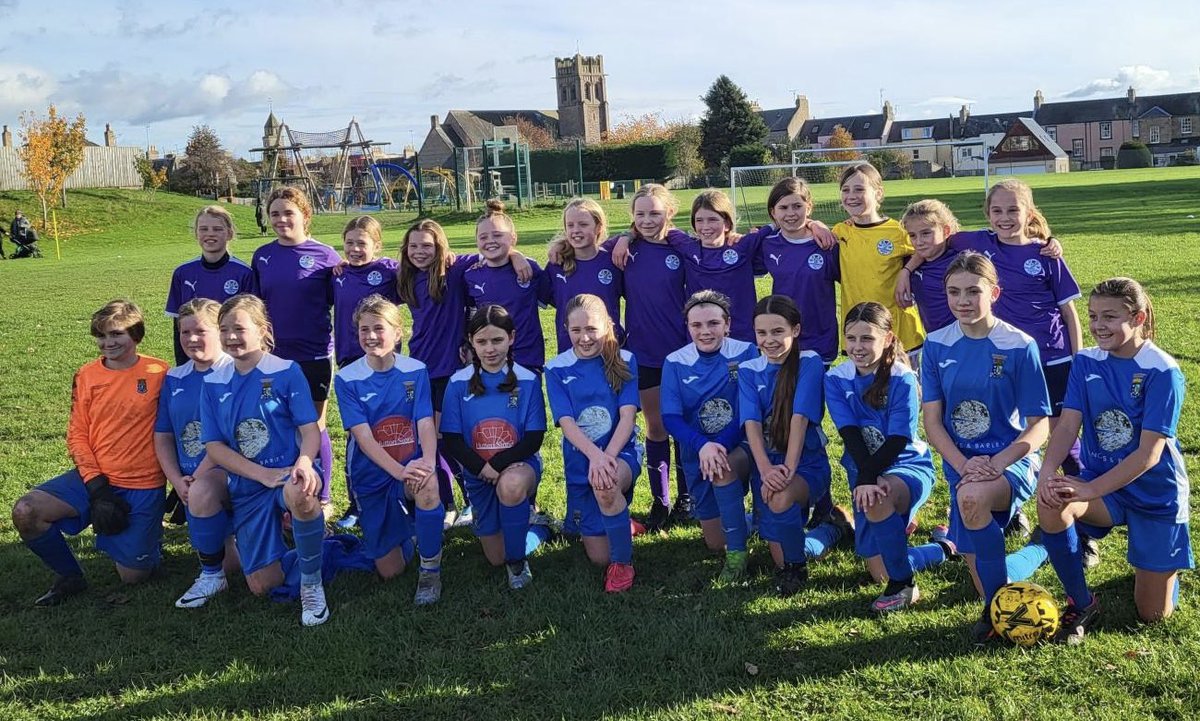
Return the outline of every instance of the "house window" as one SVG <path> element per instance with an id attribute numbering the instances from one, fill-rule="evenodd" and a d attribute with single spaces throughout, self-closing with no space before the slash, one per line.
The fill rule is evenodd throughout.
<path id="1" fill-rule="evenodd" d="M 929 139 L 933 137 L 933 128 L 929 126 L 923 127 L 902 128 L 902 140 L 908 140 Z"/>
<path id="2" fill-rule="evenodd" d="M 1149 136 L 1149 141 L 1152 145 L 1160 142 L 1160 127 L 1156 125 L 1152 125 L 1150 128 Z"/>
<path id="3" fill-rule="evenodd" d="M 870 122 L 865 122 L 863 126 L 864 131 L 865 130 L 869 130 L 870 128 Z"/>
<path id="4" fill-rule="evenodd" d="M 1140 138 L 1140 121 L 1137 119 L 1133 119 L 1131 127 L 1131 134 L 1133 138 Z"/>
<path id="5" fill-rule="evenodd" d="M 1080 138 L 1072 140 L 1072 155 L 1077 158 L 1082 158 L 1084 154 L 1084 141 Z"/>
<path id="6" fill-rule="evenodd" d="M 1104 121 L 1099 124 L 1100 139 L 1112 139 L 1112 125 L 1111 121 Z"/>
<path id="7" fill-rule="evenodd" d="M 913 159 L 915 160 L 920 159 L 920 150 L 918 149 L 914 149 L 913 152 Z"/>
<path id="8" fill-rule="evenodd" d="M 599 102 L 603 101 L 602 83 L 598 80 L 595 87 L 595 101 Z"/>
<path id="9" fill-rule="evenodd" d="M 965 160 L 971 158 L 971 151 L 969 147 L 960 147 L 960 158 Z"/>
<path id="10" fill-rule="evenodd" d="M 1114 155 L 1112 146 L 1100 147 L 1100 157 L 1110 157 Z"/>
<path id="11" fill-rule="evenodd" d="M 1181 119 L 1180 124 L 1180 129 L 1181 135 L 1191 135 L 1193 126 L 1192 122 L 1192 118 L 1186 117 Z"/>
<path id="12" fill-rule="evenodd" d="M 1057 126 L 1045 126 L 1045 130 L 1048 136 L 1053 140 L 1057 141 Z"/>

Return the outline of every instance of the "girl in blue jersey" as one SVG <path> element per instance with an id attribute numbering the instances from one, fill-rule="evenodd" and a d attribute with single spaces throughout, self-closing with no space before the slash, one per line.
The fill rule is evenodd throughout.
<path id="1" fill-rule="evenodd" d="M 1052 564 L 1069 598 L 1056 641 L 1079 644 L 1099 614 L 1099 604 L 1086 582 L 1076 526 L 1098 539 L 1120 524 L 1128 527 L 1128 562 L 1135 568 L 1134 599 L 1140 619 L 1152 623 L 1168 617 L 1178 604 L 1178 571 L 1193 568 L 1189 529 L 1189 484 L 1177 434 L 1186 383 L 1177 361 L 1153 343 L 1153 309 L 1149 298 L 1137 280 L 1115 277 L 1098 284 L 1090 293 L 1088 311 L 1090 330 L 1098 345 L 1078 352 L 1072 366 L 1060 423 L 1052 433 L 1038 481 L 1038 516 Z M 1056 471 L 1082 431 L 1083 471 L 1079 476 L 1062 475 Z"/>
<path id="2" fill-rule="evenodd" d="M 957 322 L 930 334 L 926 339 L 922 373 L 923 417 L 928 440 L 941 455 L 951 497 L 949 539 L 966 559 L 983 602 L 983 613 L 971 632 L 977 642 L 987 641 L 994 633 L 986 611 L 995 591 L 1014 578 L 1006 565 L 1003 530 L 1019 506 L 1033 494 L 1039 462 L 1036 452 L 1048 435 L 1049 399 L 1035 341 L 1029 336 L 995 317 L 992 308 L 1001 291 L 992 262 L 979 253 L 961 253 L 945 272 L 946 294 Z"/>
<path id="3" fill-rule="evenodd" d="M 501 305 L 483 305 L 466 326 L 473 364 L 452 375 L 446 390 L 441 427 L 444 449 L 463 466 L 468 497 L 473 509 L 474 529 L 489 563 L 506 567 L 509 587 L 515 590 L 527 587 L 533 578 L 526 560 L 531 500 L 539 481 L 542 466 L 539 452 L 546 429 L 545 407 L 539 377 L 513 360 L 517 332 L 514 320 Z"/>
<path id="4" fill-rule="evenodd" d="M 948 547 L 935 542 L 910 549 L 906 529 L 930 495 L 935 477 L 930 451 L 918 434 L 919 398 L 918 381 L 902 345 L 893 332 L 891 313 L 881 304 L 864 301 L 850 310 L 844 322 L 844 348 L 850 360 L 830 370 L 825 377 L 825 394 L 830 416 L 844 442 L 843 460 L 854 501 L 856 537 L 855 548 L 875 580 L 887 584 L 880 596 L 870 605 L 873 612 L 882 613 L 904 609 L 921 597 L 913 574 L 946 561 Z"/>
<path id="5" fill-rule="evenodd" d="M 636 360 L 630 352 L 620 349 L 613 322 L 601 297 L 583 293 L 574 297 L 566 306 L 566 322 L 573 348 L 552 359 L 546 366 L 546 382 L 552 416 L 561 429 L 567 497 L 567 521 L 580 532 L 588 557 L 594 563 L 607 566 L 604 585 L 606 593 L 627 591 L 633 584 L 632 539 L 629 510 L 634 481 L 640 472 L 642 451 L 636 440 L 636 416 L 638 408 Z"/>
<path id="6" fill-rule="evenodd" d="M 224 507 L 228 500 L 226 474 L 207 457 L 201 437 L 201 399 L 204 379 L 213 372 L 232 364 L 232 359 L 221 350 L 218 322 L 219 303 L 206 298 L 197 298 L 178 307 L 179 341 L 190 360 L 167 371 L 159 401 L 154 437 L 156 454 L 166 477 L 186 509 L 189 538 L 200 559 L 201 573 L 189 589 L 175 602 L 178 608 L 199 608 L 214 596 L 228 588 L 226 572 L 237 568 L 236 550 L 233 545 L 229 517 Z"/>
<path id="7" fill-rule="evenodd" d="M 355 317 L 359 303 L 369 295 L 378 294 L 394 303 L 399 301 L 396 289 L 397 261 L 380 255 L 383 249 L 381 224 L 371 216 L 359 216 L 349 221 L 343 230 L 342 235 L 346 264 L 335 268 L 330 278 L 334 304 L 334 340 L 335 358 L 339 369 L 344 368 L 363 356 Z M 359 513 L 347 463 L 346 476 L 349 507 L 336 526 L 347 529 L 357 525 Z"/>
<path id="8" fill-rule="evenodd" d="M 758 508 L 760 535 L 769 542 L 776 566 L 775 581 L 776 591 L 784 597 L 796 594 L 808 580 L 807 555 L 820 556 L 841 537 L 841 529 L 824 522 L 806 539 L 805 525 L 810 509 L 829 492 L 831 473 L 820 424 L 823 413 L 822 394 L 823 361 L 813 350 L 800 350 L 801 314 L 793 301 L 785 296 L 771 295 L 756 303 L 753 324 L 761 355 L 738 366 L 738 410 L 752 458 L 759 472 L 751 481 L 759 487 L 754 495 Z"/>
<path id="9" fill-rule="evenodd" d="M 397 352 L 403 334 L 403 322 L 398 306 L 380 295 L 371 295 L 361 301 L 353 316 L 363 357 L 340 369 L 335 378 L 340 415 L 350 437 L 346 464 L 354 480 L 353 489 L 366 549 L 381 577 L 388 580 L 402 573 L 412 554 L 413 525 L 422 560 L 415 599 L 417 606 L 435 603 L 441 596 L 440 568 L 444 511 L 434 471 L 436 463 L 436 435 L 428 374 L 424 364 Z M 415 524 L 410 524 L 405 506 L 411 501 L 415 503 Z"/>
<path id="10" fill-rule="evenodd" d="M 744 576 L 748 558 L 746 547 L 745 482 L 750 476 L 750 459 L 745 450 L 739 447 L 743 439 L 738 417 L 738 364 L 758 356 L 758 349 L 754 345 L 728 337 L 730 326 L 728 298 L 714 291 L 701 291 L 690 297 L 683 310 L 692 342 L 667 356 L 662 371 L 661 404 L 664 424 L 679 445 L 688 485 L 694 500 L 694 516 L 699 520 L 706 545 L 713 550 L 726 550 L 725 564 L 718 579 L 718 583 L 734 583 Z"/>
<path id="11" fill-rule="evenodd" d="M 285 581 L 280 561 L 287 550 L 283 537 L 282 514 L 290 511 L 301 579 L 302 623 L 308 627 L 326 622 L 330 614 L 321 580 L 324 521 L 319 495 L 323 479 L 313 463 L 320 445 L 319 419 L 304 375 L 298 364 L 272 355 L 272 328 L 262 301 L 252 295 L 238 295 L 222 304 L 219 317 L 222 348 L 234 361 L 205 377 L 201 410 L 201 438 L 213 463 L 227 471 L 234 533 L 248 585 L 254 594 L 262 596 Z"/>
<path id="12" fill-rule="evenodd" d="M 620 317 L 620 299 L 624 292 L 623 271 L 615 265 L 608 249 L 602 245 L 607 233 L 607 219 L 602 207 L 591 198 L 575 198 L 567 203 L 563 212 L 563 230 L 551 240 L 549 254 L 551 258 L 546 267 L 547 283 L 542 287 L 546 295 L 540 300 L 556 309 L 555 322 L 558 352 L 562 353 L 573 347 L 567 328 L 567 306 L 577 296 L 585 293 L 597 296 L 603 300 L 609 316 L 614 322 L 618 340 L 623 340 L 624 333 L 617 321 Z"/>

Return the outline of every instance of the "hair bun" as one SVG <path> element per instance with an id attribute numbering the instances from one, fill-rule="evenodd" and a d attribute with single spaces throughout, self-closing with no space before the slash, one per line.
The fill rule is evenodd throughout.
<path id="1" fill-rule="evenodd" d="M 486 205 L 488 215 L 496 214 L 500 215 L 505 214 L 505 205 L 503 201 L 498 198 L 494 198 L 487 200 Z"/>

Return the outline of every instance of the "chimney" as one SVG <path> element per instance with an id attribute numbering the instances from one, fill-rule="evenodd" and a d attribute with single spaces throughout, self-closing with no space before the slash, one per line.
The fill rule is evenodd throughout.
<path id="1" fill-rule="evenodd" d="M 795 100 L 796 114 L 799 115 L 802 121 L 807 121 L 810 117 L 810 111 L 809 102 L 806 96 L 801 94 L 797 94 Z"/>
<path id="2" fill-rule="evenodd" d="M 112 130 L 110 124 L 106 123 L 104 134 L 104 145 L 107 147 L 114 147 L 116 143 L 115 133 Z"/>
<path id="3" fill-rule="evenodd" d="M 1127 98 L 1129 105 L 1135 105 L 1137 97 L 1135 89 L 1133 86 L 1129 86 L 1127 92 Z"/>
<path id="4" fill-rule="evenodd" d="M 1035 114 L 1040 109 L 1044 102 L 1044 97 L 1042 92 L 1040 89 L 1035 92 L 1034 101 L 1034 110 Z"/>
<path id="5" fill-rule="evenodd" d="M 2 133 L 0 133 L 0 137 L 2 137 L 2 146 L 5 148 L 12 148 L 12 134 L 7 125 L 4 125 L 3 128 Z"/>
<path id="6" fill-rule="evenodd" d="M 437 115 L 431 115 L 430 118 L 431 130 L 436 130 L 439 124 Z"/>
<path id="7" fill-rule="evenodd" d="M 970 116 L 970 113 L 967 105 L 964 104 L 960 106 L 958 117 L 960 124 L 965 126 Z"/>
<path id="8" fill-rule="evenodd" d="M 158 151 L 155 145 L 149 145 L 147 152 L 147 157 L 152 160 L 158 158 Z"/>
<path id="9" fill-rule="evenodd" d="M 882 112 L 884 116 L 885 122 L 891 121 L 894 117 L 894 113 L 892 105 L 889 101 L 885 101 L 883 105 Z"/>

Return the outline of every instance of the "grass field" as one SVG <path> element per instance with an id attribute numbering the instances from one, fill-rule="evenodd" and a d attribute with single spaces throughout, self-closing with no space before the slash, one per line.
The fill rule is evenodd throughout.
<path id="1" fill-rule="evenodd" d="M 455 530 L 446 541 L 444 600 L 432 609 L 412 607 L 413 575 L 385 584 L 366 574 L 343 576 L 328 588 L 333 620 L 319 629 L 300 629 L 298 609 L 254 598 L 240 584 L 201 611 L 178 611 L 171 603 L 193 578 L 197 565 L 182 528 L 168 529 L 164 576 L 142 587 L 122 588 L 108 561 L 92 549 L 90 532 L 72 542 L 93 585 L 87 594 L 57 609 L 34 609 L 30 602 L 48 587 L 50 575 L 21 544 L 6 513 L 21 492 L 67 468 L 64 438 L 72 373 L 95 354 L 87 334 L 89 313 L 114 296 L 132 297 L 148 311 L 146 353 L 170 358 L 170 323 L 161 313 L 172 267 L 196 254 L 188 226 L 200 200 L 120 191 L 73 191 L 60 216 L 62 260 L 54 260 L 54 241 L 44 241 L 45 260 L 0 262 L 0 508 L 0 719 L 566 718 L 885 718 L 899 714 L 925 719 L 1196 718 L 1200 711 L 1200 583 L 1184 575 L 1181 611 L 1166 623 L 1149 629 L 1136 623 L 1123 532 L 1102 542 L 1103 563 L 1089 575 L 1102 597 L 1106 615 L 1083 648 L 971 648 L 965 631 L 978 612 L 966 568 L 954 561 L 919 578 L 926 600 L 907 613 L 877 620 L 865 608 L 878 591 L 849 549 L 813 565 L 809 589 L 787 602 L 772 597 L 766 548 L 754 545 L 755 573 L 747 588 L 710 589 L 721 560 L 705 552 L 695 526 L 635 540 L 635 590 L 608 598 L 579 546 L 559 541 L 533 556 L 534 586 L 520 595 L 506 592 L 502 572 L 487 567 L 469 533 Z M 1118 273 L 1142 279 L 1155 301 L 1161 344 L 1184 365 L 1190 394 L 1180 431 L 1192 477 L 1200 477 L 1200 387 L 1200 169 L 1163 169 L 1030 178 L 1036 194 L 1082 287 Z M 982 225 L 980 179 L 889 182 L 885 210 L 896 216 L 909 201 L 930 195 L 948 201 L 968 228 Z M 560 208 L 538 208 L 516 216 L 522 248 L 538 259 L 559 222 Z M 540 503 L 560 516 L 564 508 L 558 434 L 550 434 Z M 473 213 L 439 215 L 459 249 L 471 248 Z M 921 536 L 945 516 L 948 494 L 941 485 L 921 515 Z M 382 213 L 391 255 L 412 214 Z M 336 246 L 344 216 L 318 217 L 313 235 Z M 0 218 L 36 205 L 27 195 L 0 191 Z M 233 248 L 244 259 L 266 239 L 247 233 Z M 624 202 L 608 205 L 611 227 L 629 222 Z M 1062 593 L 1046 566 L 1032 579 Z M 233 209 L 243 229 L 254 228 L 251 209 Z M 845 478 L 835 466 L 835 497 L 846 501 Z M 644 482 L 638 489 L 635 513 L 649 507 Z"/>

